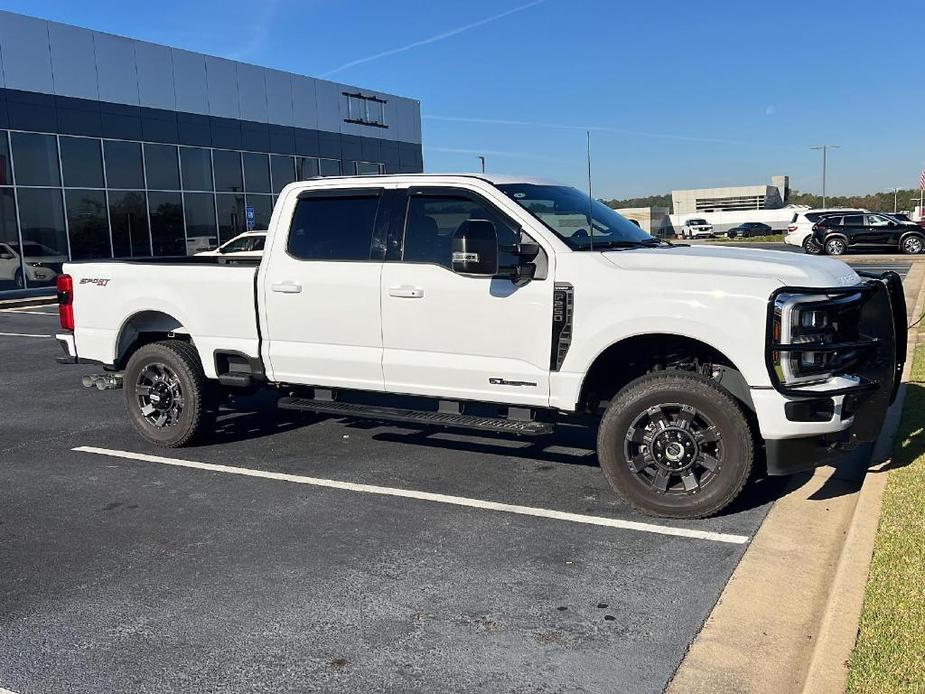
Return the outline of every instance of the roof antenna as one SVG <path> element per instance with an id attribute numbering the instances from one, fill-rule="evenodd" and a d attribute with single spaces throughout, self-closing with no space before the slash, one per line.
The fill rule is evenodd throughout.
<path id="1" fill-rule="evenodd" d="M 593 204 L 592 185 L 591 162 L 591 145 L 590 128 L 586 132 L 586 139 L 587 145 L 586 149 L 588 181 L 588 217 L 589 249 L 593 251 Z"/>

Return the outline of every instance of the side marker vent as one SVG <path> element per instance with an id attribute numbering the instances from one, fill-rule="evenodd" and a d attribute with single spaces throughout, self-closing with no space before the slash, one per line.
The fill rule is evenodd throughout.
<path id="1" fill-rule="evenodd" d="M 554 288 L 552 323 L 552 335 L 550 369 L 558 372 L 564 361 L 571 343 L 573 330 L 574 298 L 574 287 L 569 283 L 555 283 Z"/>

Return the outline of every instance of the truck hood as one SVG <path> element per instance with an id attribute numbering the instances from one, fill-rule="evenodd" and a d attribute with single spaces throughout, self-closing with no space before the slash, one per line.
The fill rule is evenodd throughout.
<path id="1" fill-rule="evenodd" d="M 686 247 L 639 249 L 602 252 L 603 257 L 616 266 L 627 271 L 662 272 L 709 276 L 740 277 L 775 280 L 782 285 L 793 286 L 826 287 L 851 286 L 859 282 L 860 278 L 848 265 L 835 259 L 811 256 L 793 252 L 700 245 Z"/>

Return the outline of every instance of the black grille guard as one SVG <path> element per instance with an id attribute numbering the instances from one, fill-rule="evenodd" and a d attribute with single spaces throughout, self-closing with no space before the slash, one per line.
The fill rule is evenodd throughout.
<path id="1" fill-rule="evenodd" d="M 766 340 L 766 365 L 773 385 L 776 390 L 788 396 L 815 397 L 866 393 L 868 400 L 882 401 L 883 406 L 890 404 L 895 400 L 904 366 L 907 346 L 907 324 L 905 299 L 900 276 L 892 270 L 881 274 L 859 271 L 859 275 L 866 279 L 862 284 L 849 287 L 828 288 L 812 287 L 780 287 L 769 298 Z M 857 341 L 824 344 L 816 342 L 792 344 L 780 344 L 773 341 L 776 298 L 782 294 L 805 294 L 833 296 L 859 294 L 861 307 L 859 333 L 863 337 Z M 847 387 L 825 390 L 812 390 L 782 383 L 774 366 L 774 352 L 829 352 L 841 350 L 854 350 L 858 354 L 834 374 L 860 378 L 859 383 Z"/>

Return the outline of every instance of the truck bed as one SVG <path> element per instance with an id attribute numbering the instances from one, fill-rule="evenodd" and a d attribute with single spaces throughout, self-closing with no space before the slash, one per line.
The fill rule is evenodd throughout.
<path id="1" fill-rule="evenodd" d="M 220 256 L 191 256 L 67 263 L 63 271 L 73 277 L 75 327 L 74 338 L 78 357 L 113 365 L 141 331 L 187 333 L 192 336 L 207 376 L 215 377 L 215 350 L 234 351 L 259 359 L 259 333 L 257 319 L 255 284 L 258 261 L 230 261 Z"/>

